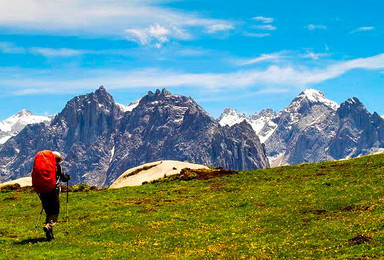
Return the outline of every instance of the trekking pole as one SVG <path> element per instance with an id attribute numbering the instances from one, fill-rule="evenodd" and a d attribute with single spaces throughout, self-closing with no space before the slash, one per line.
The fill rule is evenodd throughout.
<path id="1" fill-rule="evenodd" d="M 43 211 L 43 207 L 42 207 L 37 221 L 35 227 L 35 233 L 37 231 L 38 225 L 40 221 L 41 216 Z"/>
<path id="2" fill-rule="evenodd" d="M 66 226 L 67 228 L 66 235 L 68 235 L 68 231 L 69 223 L 68 224 L 69 220 L 68 211 L 69 193 L 69 185 L 67 180 L 67 184 L 66 186 L 67 190 L 66 203 Z"/>

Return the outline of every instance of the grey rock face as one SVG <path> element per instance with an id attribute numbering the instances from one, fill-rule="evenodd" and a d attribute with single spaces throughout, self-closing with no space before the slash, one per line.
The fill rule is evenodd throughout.
<path id="1" fill-rule="evenodd" d="M 0 179 L 7 180 L 26 176 L 31 171 L 34 157 L 37 151 L 45 149 L 58 150 L 67 158 L 62 165 L 72 177 L 72 183 L 86 183 L 99 186 L 110 184 L 123 172 L 129 168 L 145 163 L 161 159 L 186 160 L 191 162 L 237 169 L 241 170 L 261 168 L 269 166 L 265 151 L 258 138 L 250 126 L 246 123 L 231 127 L 222 127 L 189 97 L 171 95 L 167 90 L 150 92 L 140 100 L 139 104 L 132 110 L 124 113 L 102 86 L 94 93 L 77 97 L 68 102 L 65 108 L 53 120 L 49 126 L 38 124 L 28 126 L 16 136 L 11 139 L 0 148 Z"/>
<path id="2" fill-rule="evenodd" d="M 109 171 L 108 183 L 115 179 L 117 174 L 131 167 L 147 162 L 170 159 L 237 169 L 255 169 L 269 166 L 264 150 L 257 137 L 248 124 L 243 124 L 233 127 L 221 127 L 218 122 L 211 117 L 197 104 L 190 98 L 182 96 L 175 96 L 164 90 L 161 93 L 158 89 L 155 93 L 149 92 L 132 112 L 124 115 L 116 142 L 116 150 L 115 157 Z"/>
<path id="3" fill-rule="evenodd" d="M 371 114 L 357 98 L 352 98 L 344 102 L 337 111 L 337 115 L 339 120 L 339 127 L 335 137 L 330 144 L 329 152 L 332 157 L 336 159 L 347 158 L 371 153 L 376 151 L 380 148 L 384 148 L 384 121 L 377 113 Z"/>
<path id="4" fill-rule="evenodd" d="M 296 98 L 295 98 L 289 106 L 279 113 L 275 121 L 277 125 L 276 130 L 266 142 L 267 151 L 273 165 L 294 164 L 305 162 L 310 162 L 324 160 L 328 159 L 325 151 L 329 142 L 329 138 L 334 135 L 335 127 L 333 118 L 335 114 L 335 107 L 328 102 L 323 103 L 313 99 L 307 93 L 303 92 Z M 325 99 L 320 91 L 315 95 Z"/>

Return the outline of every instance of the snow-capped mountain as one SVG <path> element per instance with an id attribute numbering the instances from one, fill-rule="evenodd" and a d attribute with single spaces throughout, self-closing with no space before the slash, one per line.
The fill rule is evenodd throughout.
<path id="1" fill-rule="evenodd" d="M 262 110 L 260 113 L 256 113 L 250 117 L 246 117 L 243 113 L 239 114 L 235 109 L 226 108 L 219 118 L 218 121 L 221 126 L 232 126 L 240 123 L 245 120 L 246 122 L 250 124 L 260 139 L 261 142 L 264 143 L 274 131 L 277 125 L 272 121 L 276 117 L 276 113 L 273 110 L 269 109 Z"/>
<path id="2" fill-rule="evenodd" d="M 325 105 L 333 109 L 334 110 L 336 110 L 339 106 L 337 103 L 326 98 L 322 92 L 314 89 L 307 89 L 302 92 L 299 95 L 296 99 L 299 100 L 303 99 L 307 99 L 312 103 L 320 103 Z"/>
<path id="3" fill-rule="evenodd" d="M 268 155 L 270 159 L 271 165 L 292 164 L 309 161 L 317 161 L 331 159 L 324 156 L 321 146 L 329 141 L 328 139 L 335 135 L 336 127 L 333 127 L 334 120 L 330 120 L 335 114 L 338 104 L 326 98 L 322 92 L 312 89 L 308 89 L 300 93 L 289 105 L 278 114 L 275 120 L 277 126 L 275 130 L 265 143 L 267 148 Z"/>
<path id="4" fill-rule="evenodd" d="M 321 91 L 310 89 L 302 92 L 293 100 L 289 106 L 279 113 L 275 121 L 277 125 L 276 129 L 271 136 L 265 143 L 268 156 L 272 166 L 287 164 L 296 164 L 306 162 L 314 162 L 328 160 L 336 160 L 358 156 L 373 153 L 378 151 L 384 147 L 384 120 L 376 113 L 370 114 L 362 103 L 356 98 L 349 99 L 340 105 L 326 98 Z"/>
<path id="5" fill-rule="evenodd" d="M 256 113 L 248 118 L 247 120 L 254 130 L 259 137 L 261 142 L 263 143 L 272 135 L 275 130 L 277 126 L 277 125 L 274 121 L 276 120 L 277 114 L 271 109 L 265 109 L 257 113 Z"/>
<path id="6" fill-rule="evenodd" d="M 0 144 L 4 144 L 6 141 L 12 137 L 17 135 L 21 130 L 25 128 L 25 126 L 32 124 L 41 123 L 49 124 L 52 119 L 52 117 L 48 116 L 41 116 L 35 115 L 30 111 L 27 110 L 23 110 L 18 113 L 8 118 L 3 121 L 0 121 Z"/>
<path id="7" fill-rule="evenodd" d="M 312 89 L 306 89 L 297 96 L 287 107 L 277 114 L 270 110 L 264 110 L 250 117 L 238 113 L 234 110 L 226 109 L 219 119 L 221 125 L 234 125 L 245 120 L 250 124 L 259 137 L 261 142 L 265 144 L 271 167 L 280 165 L 343 159 L 367 154 L 376 153 L 384 150 L 384 120 L 376 113 L 371 114 L 357 98 L 351 98 L 339 105 L 335 102 L 326 98 L 322 92 Z"/>
<path id="8" fill-rule="evenodd" d="M 247 119 L 244 113 L 239 114 L 236 109 L 226 108 L 219 118 L 218 120 L 220 125 L 223 126 L 232 126 L 236 124 L 238 124 Z"/>

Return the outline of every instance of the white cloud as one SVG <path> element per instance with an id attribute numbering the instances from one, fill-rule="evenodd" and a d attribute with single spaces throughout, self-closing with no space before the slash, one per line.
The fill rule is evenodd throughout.
<path id="1" fill-rule="evenodd" d="M 165 43 L 169 41 L 169 38 L 171 34 L 177 35 L 174 37 L 181 38 L 185 37 L 186 36 L 181 34 L 177 31 L 172 31 L 172 29 L 167 28 L 156 23 L 146 28 L 140 29 L 128 29 L 125 31 L 127 35 L 127 38 L 138 43 L 142 45 L 154 46 L 158 48 L 159 48 Z"/>
<path id="2" fill-rule="evenodd" d="M 270 31 L 278 29 L 276 27 L 268 24 L 269 25 L 255 25 L 251 27 L 262 30 L 270 30 Z"/>
<path id="3" fill-rule="evenodd" d="M 327 28 L 327 26 L 319 24 L 318 25 L 312 24 L 308 24 L 310 25 L 306 26 L 307 29 L 312 31 L 313 30 L 326 30 Z"/>
<path id="4" fill-rule="evenodd" d="M 226 23 L 222 23 L 220 24 L 214 24 L 210 26 L 207 27 L 206 32 L 210 34 L 211 34 L 222 31 L 226 31 L 234 29 L 234 26 L 231 24 Z"/>
<path id="5" fill-rule="evenodd" d="M 228 73 L 196 73 L 180 72 L 171 70 L 151 69 L 145 69 L 126 71 L 100 70 L 89 70 L 79 69 L 76 71 L 68 71 L 64 73 L 63 71 L 50 72 L 14 69 L 13 71 L 6 69 L 0 69 L 0 84 L 4 90 L 3 93 L 11 92 L 14 94 L 23 95 L 39 93 L 50 93 L 54 94 L 63 93 L 70 93 L 82 90 L 91 90 L 100 85 L 108 86 L 108 89 L 121 89 L 140 88 L 165 87 L 169 88 L 176 87 L 189 87 L 213 91 L 234 90 L 240 90 L 257 87 L 259 91 L 268 91 L 268 89 L 281 87 L 293 89 L 302 88 L 317 84 L 340 76 L 351 70 L 357 69 L 374 70 L 380 70 L 384 69 L 384 53 L 366 58 L 361 58 L 335 63 L 322 68 L 308 68 L 301 66 L 282 66 L 272 65 L 263 70 L 257 69 L 241 70 Z M 23 75 L 22 79 L 19 75 Z"/>
<path id="6" fill-rule="evenodd" d="M 247 59 L 242 59 L 235 61 L 236 64 L 242 66 L 250 65 L 264 62 L 279 61 L 281 58 L 281 52 L 277 53 L 265 54 L 261 54 L 259 57 Z"/>
<path id="7" fill-rule="evenodd" d="M 159 42 L 164 42 L 173 37 L 185 39 L 192 39 L 187 30 L 193 27 L 199 27 L 205 29 L 218 24 L 226 24 L 230 26 L 231 22 L 215 19 L 211 19 L 202 17 L 196 14 L 159 6 L 158 4 L 165 1 L 113 0 L 115 1 L 95 0 L 84 0 L 80 1 L 74 0 L 52 0 L 48 1 L 38 0 L 0 0 L 1 11 L 0 21 L 0 25 L 3 29 L 13 33 L 22 33 L 29 34 L 40 33 L 54 35 L 67 35 L 101 37 L 111 37 L 126 38 L 126 34 L 136 35 L 135 41 L 145 41 L 147 37 L 160 39 Z M 166 32 L 168 29 L 170 33 Z"/>
<path id="8" fill-rule="evenodd" d="M 260 16 L 256 16 L 258 17 L 254 17 L 251 19 L 265 23 L 271 23 L 275 20 L 272 18 L 271 18 Z"/>
<path id="9" fill-rule="evenodd" d="M 317 53 L 311 50 L 308 49 L 304 51 L 307 53 L 300 56 L 303 58 L 309 58 L 313 60 L 318 60 L 322 57 L 325 57 L 330 55 L 327 53 Z"/>
<path id="10" fill-rule="evenodd" d="M 33 48 L 29 48 L 28 51 L 34 54 L 38 54 L 42 55 L 46 57 L 66 57 L 75 56 L 87 53 L 87 51 L 82 50 L 78 50 L 63 48 L 56 49 L 52 48 L 47 48 L 35 47 L 31 47 Z"/>
<path id="11" fill-rule="evenodd" d="M 64 48 L 54 49 L 54 48 L 32 47 L 28 48 L 15 45 L 14 43 L 6 42 L 0 42 L 0 52 L 4 53 L 13 54 L 18 54 L 22 53 L 23 54 L 28 53 L 36 55 L 42 55 L 46 57 L 66 57 L 79 55 L 87 53 L 92 53 L 91 51 L 83 50 L 79 50 Z"/>
<path id="12" fill-rule="evenodd" d="M 271 36 L 271 34 L 269 33 L 244 33 L 245 36 L 256 38 L 262 38 Z"/>
<path id="13" fill-rule="evenodd" d="M 353 33 L 354 33 L 366 31 L 370 31 L 375 30 L 375 27 L 369 26 L 367 27 L 360 27 L 350 32 Z"/>

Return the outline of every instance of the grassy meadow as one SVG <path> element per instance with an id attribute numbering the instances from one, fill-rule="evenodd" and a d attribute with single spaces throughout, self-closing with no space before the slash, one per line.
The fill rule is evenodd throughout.
<path id="1" fill-rule="evenodd" d="M 219 178 L 185 181 L 180 180 L 166 181 L 135 187 L 112 190 L 92 190 L 69 193 L 69 223 L 65 222 L 65 193 L 61 197 L 61 208 L 60 221 L 54 229 L 56 238 L 50 242 L 45 242 L 42 228 L 43 218 L 40 219 L 39 228 L 35 229 L 41 207 L 37 195 L 27 191 L 0 192 L 0 259 L 7 259 L 132 259 L 242 259 L 314 258 L 318 259 L 341 258 L 384 258 L 384 154 L 380 154 L 342 161 L 305 164 L 244 172 Z"/>

